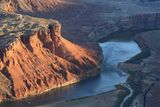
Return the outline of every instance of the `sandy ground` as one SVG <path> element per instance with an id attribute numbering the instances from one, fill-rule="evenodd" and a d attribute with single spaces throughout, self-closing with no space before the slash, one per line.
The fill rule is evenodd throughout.
<path id="1" fill-rule="evenodd" d="M 48 105 L 38 106 L 36 107 L 114 107 L 114 103 L 116 102 L 118 93 L 120 92 L 120 90 L 116 90 L 111 92 L 101 94 L 99 95 L 94 96 L 90 97 L 83 98 L 69 101 L 64 101 L 53 104 Z"/>

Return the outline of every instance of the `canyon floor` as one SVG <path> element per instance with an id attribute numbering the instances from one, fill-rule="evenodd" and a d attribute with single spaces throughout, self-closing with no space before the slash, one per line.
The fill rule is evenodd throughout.
<path id="1" fill-rule="evenodd" d="M 84 98 L 77 99 L 69 101 L 65 101 L 59 102 L 52 104 L 48 105 L 38 106 L 36 107 L 98 107 L 96 106 L 103 107 L 114 107 L 115 105 L 116 104 L 111 102 L 116 102 L 118 93 L 120 92 L 120 90 L 116 90 L 116 91 L 109 92 L 100 94 L 100 95 L 93 96 Z"/>

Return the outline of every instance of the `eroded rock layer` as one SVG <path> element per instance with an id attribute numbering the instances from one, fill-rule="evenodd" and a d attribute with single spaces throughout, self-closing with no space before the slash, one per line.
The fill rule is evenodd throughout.
<path id="1" fill-rule="evenodd" d="M 40 12 L 50 11 L 54 11 L 55 8 L 60 7 L 63 5 L 63 0 L 47 0 L 47 2 L 44 0 L 37 0 L 39 1 L 33 0 L 0 0 L 1 3 L 4 3 L 4 5 L 3 5 L 5 10 L 9 12 L 27 12 L 25 13 L 29 12 L 33 13 L 34 12 L 38 12 L 42 11 Z"/>
<path id="2" fill-rule="evenodd" d="M 101 53 L 95 52 L 89 52 L 85 49 L 77 45 L 72 43 L 61 36 L 61 25 L 58 21 L 52 20 L 48 20 L 19 15 L 17 14 L 11 14 L 1 13 L 1 20 L 0 47 L 0 85 L 1 83 L 0 92 L 0 101 L 7 100 L 24 98 L 28 96 L 31 96 L 42 93 L 51 89 L 75 83 L 85 78 L 99 74 L 100 65 L 102 58 Z"/>
<path id="3" fill-rule="evenodd" d="M 90 34 L 89 36 L 94 40 L 98 40 L 103 41 L 104 38 L 107 39 L 114 37 L 114 33 L 132 31 L 132 33 L 137 32 L 145 31 L 149 30 L 160 29 L 160 20 L 159 22 L 160 17 L 160 13 L 151 13 L 147 14 L 140 14 L 128 17 L 126 17 L 117 21 L 113 22 L 115 23 L 109 24 L 105 24 L 101 26 L 91 33 Z"/>

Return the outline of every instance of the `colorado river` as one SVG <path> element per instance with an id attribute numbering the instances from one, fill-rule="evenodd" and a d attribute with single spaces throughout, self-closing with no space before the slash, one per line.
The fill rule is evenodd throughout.
<path id="1" fill-rule="evenodd" d="M 100 46 L 102 47 L 104 58 L 102 66 L 102 71 L 100 75 L 92 78 L 87 79 L 76 84 L 61 88 L 57 89 L 55 89 L 47 93 L 37 96 L 23 100 L 18 101 L 9 103 L 5 103 L 1 105 L 0 106 L 3 107 L 28 107 L 32 106 L 43 105 L 52 103 L 64 100 L 68 100 L 72 99 L 79 98 L 87 96 L 90 96 L 98 94 L 105 92 L 111 91 L 115 89 L 115 85 L 125 83 L 128 76 L 128 75 L 117 69 L 117 65 L 119 62 L 123 62 L 129 59 L 142 51 L 140 49 L 138 46 L 135 42 L 131 41 L 128 42 L 111 42 L 101 43 Z"/>

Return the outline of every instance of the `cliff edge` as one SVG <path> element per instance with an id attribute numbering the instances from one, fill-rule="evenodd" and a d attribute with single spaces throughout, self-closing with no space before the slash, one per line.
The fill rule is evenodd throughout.
<path id="1" fill-rule="evenodd" d="M 101 53 L 89 52 L 85 49 L 77 45 L 72 43 L 61 36 L 61 24 L 57 21 L 49 19 L 48 20 L 40 18 L 35 18 L 18 14 L 9 14 L 1 11 L 0 16 L 1 23 L 0 24 L 1 33 L 0 31 L 0 93 L 0 101 L 9 100 L 15 100 L 19 99 L 24 98 L 42 93 L 51 89 L 75 83 L 79 81 L 88 77 L 97 75 L 100 71 L 100 65 L 102 58 Z"/>

